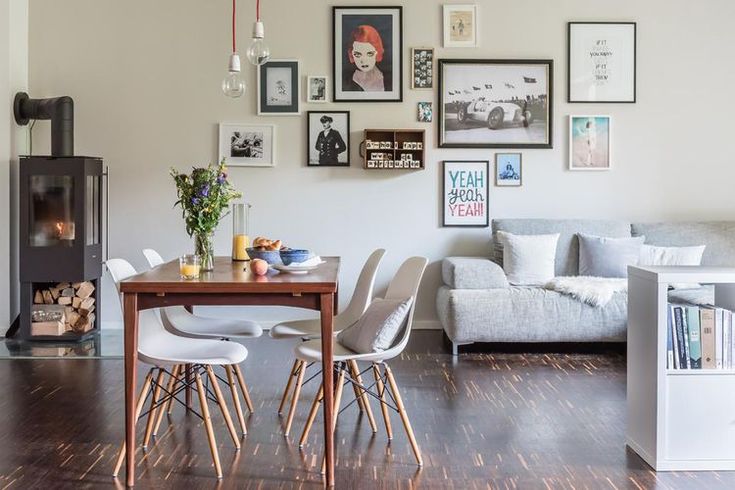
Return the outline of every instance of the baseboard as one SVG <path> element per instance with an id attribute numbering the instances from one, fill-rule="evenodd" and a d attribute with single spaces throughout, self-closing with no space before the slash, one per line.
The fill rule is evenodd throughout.
<path id="1" fill-rule="evenodd" d="M 417 330 L 441 330 L 442 328 L 441 323 L 437 320 L 415 320 L 412 327 Z M 123 323 L 120 321 L 101 321 L 100 324 L 101 329 L 106 330 L 123 330 Z M 262 320 L 258 322 L 265 331 L 269 330 L 279 322 L 277 321 L 264 321 Z"/>

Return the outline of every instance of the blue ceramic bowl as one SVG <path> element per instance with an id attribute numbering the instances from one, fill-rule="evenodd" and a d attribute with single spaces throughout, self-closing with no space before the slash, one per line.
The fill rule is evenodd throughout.
<path id="1" fill-rule="evenodd" d="M 299 263 L 304 261 L 308 259 L 311 255 L 309 250 L 298 249 L 280 250 L 280 258 L 283 264 L 288 266 L 292 263 Z"/>
<path id="2" fill-rule="evenodd" d="M 251 260 L 254 259 L 261 259 L 265 261 L 270 264 L 281 264 L 281 258 L 279 250 L 259 250 L 255 248 L 247 248 L 246 251 Z"/>

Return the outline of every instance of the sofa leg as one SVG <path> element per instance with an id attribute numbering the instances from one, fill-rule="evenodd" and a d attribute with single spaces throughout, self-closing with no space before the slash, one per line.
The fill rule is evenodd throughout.
<path id="1" fill-rule="evenodd" d="M 452 356 L 458 356 L 458 352 L 459 344 L 452 342 L 451 345 Z"/>

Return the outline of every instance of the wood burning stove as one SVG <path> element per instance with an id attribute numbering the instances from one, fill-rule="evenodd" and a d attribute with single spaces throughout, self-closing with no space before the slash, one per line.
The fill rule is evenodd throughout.
<path id="1" fill-rule="evenodd" d="M 16 96 L 16 120 L 21 124 L 35 118 L 52 118 L 52 156 L 21 156 L 19 167 L 19 247 L 21 294 L 19 334 L 22 339 L 31 340 L 80 341 L 98 332 L 98 313 L 100 309 L 100 279 L 102 275 L 104 218 L 103 211 L 103 161 L 96 157 L 73 156 L 73 108 L 70 98 L 35 100 L 23 94 Z M 66 117 L 66 126 L 54 121 L 56 113 L 51 102 L 63 99 L 61 117 Z M 59 127 L 67 133 L 60 135 L 56 133 Z"/>

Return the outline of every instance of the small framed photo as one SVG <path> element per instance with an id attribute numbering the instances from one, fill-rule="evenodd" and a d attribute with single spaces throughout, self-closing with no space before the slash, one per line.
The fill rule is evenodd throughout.
<path id="1" fill-rule="evenodd" d="M 522 153 L 496 153 L 495 158 L 495 185 L 501 187 L 520 187 L 522 184 Z"/>
<path id="2" fill-rule="evenodd" d="M 433 75 L 434 71 L 434 48 L 411 48 L 411 89 L 433 89 L 434 81 Z"/>
<path id="3" fill-rule="evenodd" d="M 443 7 L 443 47 L 447 48 L 456 47 L 478 47 L 478 7 L 474 4 L 445 4 Z"/>
<path id="4" fill-rule="evenodd" d="M 258 115 L 295 115 L 300 114 L 299 97 L 299 62 L 295 60 L 271 60 L 258 67 L 257 71 L 258 99 L 257 111 Z"/>
<path id="5" fill-rule="evenodd" d="M 402 6 L 387 7 L 357 6 L 335 7 L 333 9 L 333 102 L 364 102 L 369 101 L 402 102 Z"/>
<path id="6" fill-rule="evenodd" d="M 433 109 L 432 102 L 418 102 L 417 108 L 418 110 L 418 122 L 432 123 L 433 119 Z"/>
<path id="7" fill-rule="evenodd" d="M 489 197 L 489 187 L 488 183 L 489 171 L 489 161 L 444 161 L 443 166 L 443 226 L 448 227 L 456 226 L 473 227 L 489 227 L 488 203 Z M 421 168 L 417 161 L 416 167 Z M 414 168 L 413 162 L 410 167 Z"/>
<path id="8" fill-rule="evenodd" d="M 275 165 L 275 125 L 252 125 L 233 123 L 219 123 L 219 161 L 225 160 L 227 166 L 258 167 L 271 167 Z"/>
<path id="9" fill-rule="evenodd" d="M 327 103 L 328 85 L 328 80 L 327 76 L 307 76 L 307 102 L 312 103 Z"/>
<path id="10" fill-rule="evenodd" d="M 307 119 L 307 138 L 308 142 L 307 155 L 308 166 L 335 166 L 346 167 L 350 165 L 350 145 L 349 141 L 350 131 L 350 111 L 309 111 Z"/>
<path id="11" fill-rule="evenodd" d="M 605 115 L 571 115 L 569 119 L 569 170 L 609 170 L 611 166 L 611 116 Z"/>
<path id="12" fill-rule="evenodd" d="M 568 22 L 568 85 L 567 102 L 636 103 L 636 22 Z"/>

